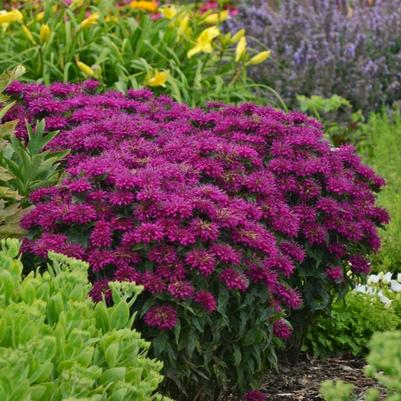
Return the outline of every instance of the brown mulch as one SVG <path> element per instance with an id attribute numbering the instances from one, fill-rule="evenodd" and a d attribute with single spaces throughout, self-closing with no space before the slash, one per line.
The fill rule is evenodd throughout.
<path id="1" fill-rule="evenodd" d="M 362 359 L 348 358 L 330 358 L 324 361 L 316 360 L 309 360 L 305 358 L 293 364 L 288 364 L 281 367 L 279 373 L 270 373 L 264 383 L 263 390 L 267 395 L 268 401 L 324 401 L 319 394 L 321 382 L 325 380 L 342 380 L 355 385 L 355 394 L 358 400 L 364 400 L 364 394 L 369 387 L 377 387 L 381 393 L 383 400 L 385 395 L 383 389 L 373 380 L 365 377 L 363 370 L 366 362 Z"/>

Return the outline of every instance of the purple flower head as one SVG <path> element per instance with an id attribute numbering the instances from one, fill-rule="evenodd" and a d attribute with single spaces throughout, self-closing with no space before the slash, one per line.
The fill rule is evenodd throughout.
<path id="1" fill-rule="evenodd" d="M 168 305 L 162 305 L 153 307 L 145 314 L 144 319 L 145 322 L 148 326 L 156 328 L 160 330 L 170 330 L 175 327 L 177 320 L 177 315 L 176 310 L 172 307 Z"/>
<path id="2" fill-rule="evenodd" d="M 285 340 L 292 336 L 292 330 L 288 323 L 283 319 L 279 320 L 275 321 L 273 325 L 273 334 L 277 337 Z"/>
<path id="3" fill-rule="evenodd" d="M 197 303 L 204 309 L 209 313 L 211 313 L 215 311 L 217 306 L 217 302 L 214 296 L 210 292 L 203 290 L 195 294 L 194 301 Z"/>

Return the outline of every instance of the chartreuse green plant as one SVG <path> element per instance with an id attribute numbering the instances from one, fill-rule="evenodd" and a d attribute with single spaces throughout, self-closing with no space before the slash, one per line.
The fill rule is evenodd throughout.
<path id="1" fill-rule="evenodd" d="M 380 230 L 382 245 L 380 252 L 373 258 L 373 268 L 377 271 L 384 271 L 401 272 L 401 249 L 400 245 L 401 233 L 401 194 L 400 190 L 401 186 L 401 143 L 400 139 L 401 133 L 401 115 L 399 110 L 394 110 L 389 113 L 385 112 L 371 115 L 368 122 L 363 128 L 365 139 L 361 145 L 361 153 L 367 163 L 386 179 L 387 184 L 383 191 L 378 195 L 378 202 L 389 211 L 390 217 L 390 223 L 385 230 Z"/>
<path id="2" fill-rule="evenodd" d="M 20 401 L 24 400 L 41 401 L 81 400 L 90 401 L 131 401 L 170 400 L 156 393 L 157 386 L 163 379 L 159 372 L 163 366 L 161 362 L 147 358 L 147 352 L 150 346 L 132 326 L 135 316 L 129 312 L 142 288 L 130 283 L 111 283 L 113 306 L 109 306 L 103 301 L 96 304 L 87 296 L 91 286 L 87 277 L 88 264 L 59 254 L 50 253 L 48 268 L 44 274 L 31 272 L 27 277 L 22 276 L 23 266 L 19 257 L 19 242 L 15 238 L 1 241 L 0 260 L 0 400 L 5 401 Z"/>
<path id="3" fill-rule="evenodd" d="M 243 29 L 234 35 L 224 34 L 220 24 L 229 17 L 228 12 L 201 15 L 192 5 L 171 6 L 158 8 L 156 2 L 134 2 L 130 6 L 120 7 L 110 0 L 102 0 L 93 5 L 88 1 L 73 1 L 70 5 L 56 0 L 47 0 L 42 7 L 33 2 L 27 2 L 17 11 L 10 11 L 8 22 L 0 23 L 0 69 L 6 69 L 22 63 L 27 69 L 25 79 L 48 83 L 56 81 L 75 82 L 89 76 L 101 81 L 108 87 L 115 87 L 120 90 L 145 86 L 156 88 L 157 92 L 171 95 L 177 100 L 193 105 L 198 105 L 211 100 L 238 101 L 257 99 L 251 92 L 257 85 L 247 77 L 247 70 L 254 65 L 265 61 L 271 55 L 267 50 L 255 56 L 247 47 Z M 156 12 L 158 19 L 153 18 Z"/>
<path id="4" fill-rule="evenodd" d="M 386 389 L 386 395 L 385 401 L 401 401 L 401 331 L 390 331 L 382 333 L 376 333 L 372 338 L 369 345 L 370 353 L 367 359 L 368 365 L 365 369 L 366 375 L 374 379 Z M 355 401 L 358 399 L 353 392 L 353 385 L 340 381 L 325 381 L 321 387 L 321 393 L 326 401 Z M 367 401 L 375 401 L 379 399 L 379 391 L 375 388 L 370 388 L 366 393 L 364 399 Z"/>

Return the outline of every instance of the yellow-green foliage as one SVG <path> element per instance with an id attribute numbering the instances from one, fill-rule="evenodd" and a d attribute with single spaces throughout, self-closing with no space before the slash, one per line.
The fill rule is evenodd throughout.
<path id="1" fill-rule="evenodd" d="M 365 161 L 387 180 L 387 185 L 378 196 L 380 206 L 384 207 L 389 211 L 391 220 L 389 225 L 385 229 L 381 231 L 382 244 L 382 248 L 378 255 L 373 259 L 373 268 L 377 271 L 384 271 L 401 272 L 401 187 L 401 116 L 399 111 L 395 111 L 388 115 L 384 113 L 371 115 L 367 124 L 363 128 L 366 139 L 362 152 Z"/>
<path id="2" fill-rule="evenodd" d="M 387 395 L 384 401 L 401 401 L 401 331 L 396 331 L 392 332 L 377 333 L 372 337 L 369 347 L 371 351 L 367 359 L 368 365 L 365 371 L 367 376 L 376 379 L 378 383 L 385 387 Z M 342 381 L 327 381 L 322 384 L 321 393 L 326 401 L 354 401 L 356 398 L 353 393 L 353 386 Z M 376 389 L 372 388 L 367 391 L 366 395 L 363 399 L 367 401 L 375 401 L 379 399 L 379 393 Z"/>
<path id="3" fill-rule="evenodd" d="M 146 358 L 150 344 L 142 339 L 139 333 L 132 329 L 133 318 L 130 309 L 142 288 L 129 283 L 112 283 L 113 306 L 107 306 L 105 302 L 94 304 L 88 296 L 90 285 L 87 278 L 87 263 L 53 253 L 49 255 L 50 262 L 46 273 L 32 273 L 23 279 L 22 272 L 23 266 L 19 258 L 19 242 L 14 239 L 1 241 L 0 261 L 0 401 L 64 401 L 68 400 L 103 401 L 136 401 L 169 400 L 154 393 L 162 378 L 159 373 L 163 363 Z"/>

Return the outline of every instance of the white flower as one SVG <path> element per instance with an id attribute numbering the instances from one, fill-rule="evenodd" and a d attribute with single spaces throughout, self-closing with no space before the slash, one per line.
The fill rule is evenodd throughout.
<path id="1" fill-rule="evenodd" d="M 389 272 L 385 274 L 384 275 L 382 280 L 384 284 L 389 284 L 391 282 L 392 278 L 392 274 L 393 273 Z"/>
<path id="2" fill-rule="evenodd" d="M 379 281 L 383 279 L 384 275 L 384 273 L 383 272 L 379 272 L 378 277 L 379 275 Z"/>
<path id="3" fill-rule="evenodd" d="M 365 285 L 357 285 L 354 289 L 354 291 L 361 293 L 367 293 L 368 287 Z"/>
<path id="4" fill-rule="evenodd" d="M 392 291 L 397 292 L 401 292 L 401 283 L 399 283 L 399 282 L 395 280 L 391 280 L 391 287 Z"/>
<path id="5" fill-rule="evenodd" d="M 375 284 L 379 283 L 380 279 L 381 278 L 377 275 L 374 274 L 370 275 L 367 281 L 367 283 L 368 285 Z"/>
<path id="6" fill-rule="evenodd" d="M 397 281 L 401 283 L 401 273 L 398 273 L 397 276 Z"/>
<path id="7" fill-rule="evenodd" d="M 391 304 L 391 300 L 387 297 L 384 295 L 382 291 L 379 291 L 378 294 L 378 296 L 380 300 L 385 306 L 385 307 L 389 307 Z"/>

